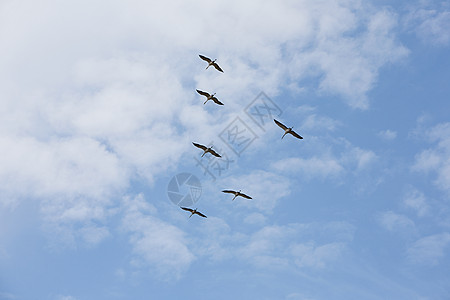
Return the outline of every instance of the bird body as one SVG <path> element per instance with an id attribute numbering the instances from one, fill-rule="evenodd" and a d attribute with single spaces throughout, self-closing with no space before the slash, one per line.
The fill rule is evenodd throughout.
<path id="1" fill-rule="evenodd" d="M 285 125 L 278 121 L 274 119 L 274 122 L 281 128 L 285 131 L 281 139 L 283 139 L 286 134 L 290 134 L 299 139 L 303 139 L 303 137 L 298 134 L 294 131 L 293 130 L 292 131 L 293 127 L 289 127 L 289 128 L 285 126 Z"/>
<path id="2" fill-rule="evenodd" d="M 212 94 L 210 94 L 207 92 L 206 92 L 196 89 L 197 93 L 206 97 L 207 98 L 205 102 L 203 103 L 206 104 L 209 100 L 213 100 L 216 104 L 220 105 L 224 105 L 223 103 L 218 100 L 215 96 L 216 93 Z"/>
<path id="3" fill-rule="evenodd" d="M 237 191 L 229 190 L 224 190 L 221 192 L 227 193 L 234 194 L 234 196 L 232 200 L 233 201 L 234 201 L 236 197 L 240 196 L 247 199 L 251 199 L 253 198 L 243 193 L 241 193 L 241 190 Z"/>
<path id="4" fill-rule="evenodd" d="M 220 155 L 213 150 L 212 147 L 211 145 L 211 147 L 207 147 L 203 145 L 196 143 L 193 142 L 193 145 L 203 150 L 203 154 L 200 156 L 203 157 L 207 152 L 208 154 L 208 152 L 217 157 L 221 157 L 221 155 Z"/>
<path id="5" fill-rule="evenodd" d="M 184 207 L 179 207 L 182 209 L 186 211 L 187 211 L 191 212 L 191 216 L 190 214 L 189 218 L 193 216 L 192 215 L 196 214 L 202 217 L 207 218 L 207 216 L 198 211 L 197 212 L 197 208 L 195 209 L 188 208 Z"/>
<path id="6" fill-rule="evenodd" d="M 223 72 L 223 71 L 215 61 L 218 59 L 211 60 L 210 58 L 209 58 L 205 56 L 201 55 L 199 55 L 200 58 L 205 61 L 208 62 L 208 66 L 205 68 L 207 69 L 211 66 L 212 66 L 218 70 L 218 71 Z"/>

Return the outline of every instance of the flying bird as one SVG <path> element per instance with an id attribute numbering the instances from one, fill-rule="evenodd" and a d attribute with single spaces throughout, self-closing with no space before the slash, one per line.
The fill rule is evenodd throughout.
<path id="1" fill-rule="evenodd" d="M 210 94 L 206 92 L 196 89 L 197 93 L 206 97 L 207 98 L 205 102 L 203 103 L 206 104 L 209 100 L 213 100 L 216 104 L 220 105 L 224 105 L 223 103 L 218 100 L 215 96 L 216 93 L 212 94 Z"/>
<path id="2" fill-rule="evenodd" d="M 193 145 L 203 150 L 203 154 L 200 156 L 203 157 L 207 152 L 208 154 L 208 152 L 217 157 L 221 157 L 221 155 L 220 155 L 213 150 L 212 147 L 211 145 L 211 147 L 207 147 L 203 145 L 199 144 L 193 142 Z"/>
<path id="3" fill-rule="evenodd" d="M 232 200 L 233 202 L 235 198 L 239 196 L 243 197 L 247 199 L 251 199 L 253 198 L 243 193 L 241 193 L 241 190 L 237 191 L 229 190 L 224 190 L 221 192 L 227 193 L 234 194 L 234 198 Z"/>
<path id="4" fill-rule="evenodd" d="M 191 216 L 190 214 L 189 218 L 193 216 L 192 215 L 196 214 L 202 217 L 207 218 L 207 216 L 198 211 L 196 210 L 198 209 L 194 209 L 183 207 L 179 207 L 182 209 L 186 211 L 187 211 L 191 212 Z"/>
<path id="5" fill-rule="evenodd" d="M 217 59 L 212 60 L 209 58 L 202 55 L 199 55 L 200 58 L 205 61 L 208 62 L 208 66 L 206 68 L 207 70 L 210 66 L 214 66 L 218 71 L 223 72 L 223 71 L 216 62 L 215 64 L 215 62 Z"/>
<path id="6" fill-rule="evenodd" d="M 293 130 L 292 131 L 293 127 L 288 128 L 280 122 L 274 119 L 274 122 L 281 128 L 285 131 L 281 139 L 283 139 L 284 136 L 289 133 L 293 135 L 295 137 L 299 139 L 303 139 L 303 137 L 298 134 L 294 131 Z"/>

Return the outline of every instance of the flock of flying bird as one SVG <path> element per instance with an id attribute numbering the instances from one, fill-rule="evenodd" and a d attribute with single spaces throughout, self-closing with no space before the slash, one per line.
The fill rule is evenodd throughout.
<path id="1" fill-rule="evenodd" d="M 294 131 L 293 132 L 293 127 L 288 127 L 283 124 L 275 119 L 274 118 L 274 123 L 284 130 L 284 135 L 280 138 L 283 139 L 286 134 L 290 134 L 299 139 L 303 139 L 304 138 Z M 201 95 L 206 97 L 206 101 L 203 103 L 206 104 L 210 100 L 211 100 L 218 105 L 225 105 L 215 97 L 216 93 L 212 94 L 197 89 L 196 91 Z M 212 155 L 218 157 L 222 156 L 216 152 L 212 148 L 213 146 L 209 147 L 193 142 L 194 146 L 204 151 L 201 156 L 202 157 L 209 152 Z M 219 71 L 224 72 L 216 62 L 217 59 L 212 60 L 204 55 L 199 55 L 200 58 L 208 63 L 206 69 L 212 66 Z M 250 200 L 253 198 L 241 192 L 241 190 L 237 191 L 231 190 L 224 190 L 221 192 L 227 193 L 235 195 L 232 200 L 233 201 L 239 196 Z M 207 216 L 200 212 L 195 209 L 184 207 L 180 208 L 191 213 L 189 218 L 196 214 L 202 217 L 207 218 Z"/>

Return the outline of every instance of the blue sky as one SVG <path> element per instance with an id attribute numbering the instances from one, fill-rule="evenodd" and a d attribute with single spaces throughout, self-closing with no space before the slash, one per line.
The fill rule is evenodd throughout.
<path id="1" fill-rule="evenodd" d="M 14 1 L 0 2 L 0 277 L 0 299 L 88 300 L 93 299 L 274 299 L 302 300 L 333 299 L 450 299 L 450 104 L 450 3 L 443 1 L 360 1 L 356 0 L 248 1 L 143 1 Z M 201 181 L 202 195 L 192 207 L 208 215 L 207 219 L 189 215 L 171 202 L 167 192 L 169 181 L 179 173 L 191 173 Z M 212 144 L 225 160 L 209 160 L 209 153 L 201 162 L 210 165 L 210 175 L 197 164 L 202 152 L 191 143 Z M 275 117 L 305 137 L 300 141 L 288 135 L 281 141 L 282 131 L 272 122 Z M 194 89 L 216 92 L 224 107 L 207 102 Z M 224 74 L 207 67 L 197 54 L 217 58 Z M 253 197 L 252 202 L 221 193 L 223 189 L 241 190 Z M 259 119 L 253 114 L 255 107 L 266 113 Z M 275 109 L 268 114 L 264 103 Z M 184 185 L 182 195 L 190 190 Z"/>

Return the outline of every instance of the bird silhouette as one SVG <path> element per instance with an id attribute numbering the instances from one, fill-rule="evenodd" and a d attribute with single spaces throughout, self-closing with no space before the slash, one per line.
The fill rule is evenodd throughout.
<path id="1" fill-rule="evenodd" d="M 187 211 L 191 212 L 191 216 L 190 214 L 189 218 L 193 216 L 192 215 L 196 214 L 202 217 L 207 218 L 207 216 L 198 211 L 197 212 L 197 208 L 195 209 L 188 208 L 184 207 L 179 207 L 182 209 L 186 211 Z"/>
<path id="2" fill-rule="evenodd" d="M 196 89 L 197 93 L 206 97 L 207 98 L 205 102 L 203 103 L 206 104 L 209 100 L 213 100 L 216 104 L 220 105 L 224 105 L 223 103 L 218 100 L 215 96 L 216 93 L 212 94 L 210 94 L 206 92 Z"/>
<path id="3" fill-rule="evenodd" d="M 227 193 L 234 194 L 234 196 L 232 200 L 233 201 L 234 201 L 236 197 L 240 196 L 247 199 L 251 199 L 253 198 L 243 193 L 241 193 L 241 190 L 237 191 L 229 190 L 224 190 L 221 192 Z"/>
<path id="4" fill-rule="evenodd" d="M 211 147 L 207 147 L 203 145 L 196 143 L 193 142 L 193 145 L 203 150 L 203 154 L 200 156 L 203 157 L 207 152 L 208 154 L 208 152 L 217 157 L 221 157 L 221 155 L 220 155 L 213 150 L 212 147 L 211 145 Z"/>
<path id="5" fill-rule="evenodd" d="M 278 121 L 274 119 L 274 122 L 281 128 L 285 131 L 281 139 L 283 139 L 285 135 L 289 133 L 290 134 L 299 139 L 303 139 L 303 137 L 298 134 L 294 131 L 292 129 L 294 128 L 292 127 L 289 128 L 285 126 L 285 125 Z"/>
<path id="6" fill-rule="evenodd" d="M 207 70 L 210 66 L 214 66 L 218 71 L 223 72 L 224 72 L 215 61 L 218 59 L 211 60 L 210 58 L 209 58 L 205 56 L 201 55 L 199 55 L 200 58 L 205 61 L 208 62 L 208 66 L 206 68 Z"/>

